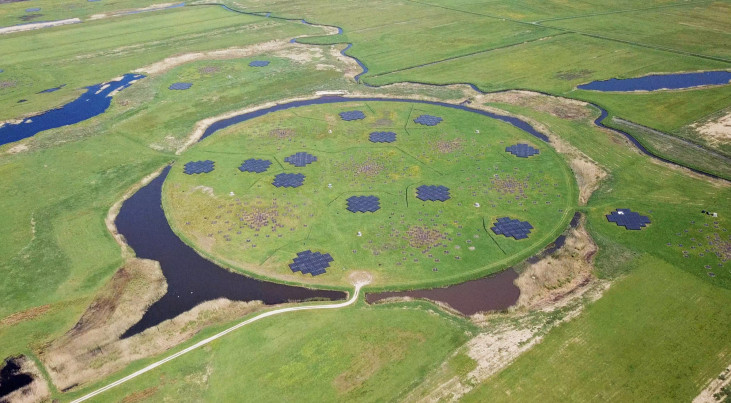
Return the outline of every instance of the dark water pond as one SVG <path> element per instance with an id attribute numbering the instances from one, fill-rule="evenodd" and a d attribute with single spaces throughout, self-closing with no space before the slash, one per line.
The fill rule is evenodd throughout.
<path id="1" fill-rule="evenodd" d="M 20 365 L 16 362 L 15 358 L 10 358 L 5 361 L 4 366 L 0 370 L 0 398 L 9 394 L 29 384 L 33 381 L 33 377 L 29 374 L 23 373 L 20 372 Z"/>
<path id="2" fill-rule="evenodd" d="M 112 81 L 87 87 L 87 91 L 75 100 L 57 109 L 53 109 L 14 124 L 6 124 L 0 127 L 0 145 L 18 141 L 32 136 L 42 131 L 73 124 L 89 119 L 106 111 L 110 105 L 112 99 L 111 94 L 115 91 L 122 90 L 128 87 L 135 81 L 146 76 L 136 74 L 126 74 L 118 81 Z"/>
<path id="3" fill-rule="evenodd" d="M 203 302 L 220 298 L 226 298 L 238 301 L 261 301 L 266 304 L 278 304 L 293 301 L 302 301 L 314 299 L 339 300 L 347 297 L 343 291 L 315 290 L 262 281 L 229 271 L 202 257 L 178 238 L 169 225 L 161 205 L 161 192 L 163 183 L 170 170 L 169 166 L 155 179 L 137 192 L 124 203 L 115 222 L 118 229 L 139 258 L 155 260 L 159 262 L 168 284 L 167 293 L 150 307 L 141 320 L 126 331 L 121 338 L 134 335 L 189 310 Z"/>
<path id="4" fill-rule="evenodd" d="M 705 72 L 684 73 L 653 75 L 627 79 L 613 79 L 601 81 L 596 81 L 578 86 L 579 89 L 609 92 L 652 91 L 666 89 L 683 89 L 711 85 L 727 85 L 731 79 L 731 72 L 727 71 L 709 71 Z"/>
<path id="5" fill-rule="evenodd" d="M 422 290 L 395 292 L 367 293 L 366 302 L 370 304 L 389 298 L 400 297 L 406 297 L 426 299 L 445 303 L 454 309 L 465 315 L 472 315 L 479 312 L 488 311 L 497 311 L 506 309 L 516 303 L 520 294 L 519 288 L 513 282 L 519 276 L 512 268 L 481 279 L 466 282 L 448 287 Z"/>

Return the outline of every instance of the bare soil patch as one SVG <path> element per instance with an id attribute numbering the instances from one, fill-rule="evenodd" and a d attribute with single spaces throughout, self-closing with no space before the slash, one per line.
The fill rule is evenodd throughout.
<path id="1" fill-rule="evenodd" d="M 728 144 L 731 140 L 731 112 L 729 112 L 717 119 L 714 119 L 701 124 L 696 124 L 689 126 L 693 129 L 703 138 L 707 140 L 710 143 L 714 145 Z"/>

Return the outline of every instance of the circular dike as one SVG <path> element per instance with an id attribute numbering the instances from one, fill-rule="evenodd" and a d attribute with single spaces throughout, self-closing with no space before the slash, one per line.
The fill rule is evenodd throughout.
<path id="1" fill-rule="evenodd" d="M 242 273 L 281 282 L 331 287 L 349 286 L 353 271 L 370 272 L 374 289 L 416 288 L 452 284 L 497 272 L 534 254 L 550 242 L 567 226 L 576 205 L 575 181 L 564 161 L 547 143 L 511 125 L 472 112 L 433 105 L 377 101 L 305 106 L 271 113 L 222 129 L 185 152 L 165 181 L 162 194 L 163 206 L 172 228 L 181 239 L 208 259 Z M 192 166 L 202 161 L 215 169 L 191 171 Z M 516 146 L 532 152 L 515 155 Z"/>

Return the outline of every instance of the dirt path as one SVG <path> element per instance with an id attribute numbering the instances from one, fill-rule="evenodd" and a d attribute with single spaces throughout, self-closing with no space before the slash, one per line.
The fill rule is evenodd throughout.
<path id="1" fill-rule="evenodd" d="M 195 350 L 208 344 L 242 327 L 259 320 L 268 317 L 289 312 L 308 310 L 329 309 L 337 309 L 346 307 L 351 305 L 357 301 L 360 290 L 364 285 L 368 284 L 368 280 L 360 280 L 355 283 L 355 290 L 351 298 L 344 302 L 336 304 L 330 304 L 303 306 L 283 308 L 263 313 L 239 323 L 227 329 L 201 341 L 183 350 L 168 357 L 151 364 L 119 380 L 109 384 L 86 395 L 71 402 L 76 403 L 85 401 L 119 385 L 133 379 L 191 351 Z"/>

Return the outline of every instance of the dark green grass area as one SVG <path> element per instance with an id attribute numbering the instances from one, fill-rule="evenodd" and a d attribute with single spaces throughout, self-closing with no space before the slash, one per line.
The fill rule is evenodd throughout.
<path id="1" fill-rule="evenodd" d="M 241 328 L 204 348 L 192 352 L 96 398 L 103 401 L 140 397 L 150 402 L 160 399 L 222 401 L 240 400 L 269 402 L 290 401 L 396 400 L 404 396 L 466 340 L 473 328 L 464 321 L 445 314 L 428 303 L 371 307 L 362 305 L 340 310 L 290 313 L 266 319 Z M 213 329 L 208 329 L 203 336 L 212 334 Z"/>
<path id="2" fill-rule="evenodd" d="M 716 377 L 727 364 L 731 351 L 731 334 L 727 331 L 731 315 L 727 304 L 731 295 L 729 290 L 710 286 L 656 258 L 646 256 L 633 262 L 635 269 L 628 276 L 612 286 L 600 300 L 589 306 L 581 316 L 549 333 L 543 342 L 519 358 L 509 367 L 472 392 L 465 401 L 527 401 L 539 396 L 542 401 L 688 401 L 693 399 L 709 380 Z"/>
<path id="3" fill-rule="evenodd" d="M 233 127 L 209 137 L 182 157 L 165 184 L 164 203 L 172 224 L 183 238 L 214 258 L 247 271 L 288 281 L 345 286 L 352 270 L 365 270 L 374 274 L 376 286 L 412 286 L 449 283 L 495 272 L 527 257 L 550 242 L 567 226 L 576 200 L 575 181 L 568 168 L 549 145 L 509 125 L 476 114 L 440 107 L 387 102 L 372 102 L 305 107 L 272 114 Z M 326 274 L 314 278 L 291 272 L 287 264 L 304 249 L 330 253 L 335 260 Z M 497 218 L 505 216 L 530 222 L 534 227 L 528 239 L 518 240 L 495 234 L 489 229 Z M 373 213 L 352 213 L 346 209 L 349 196 L 379 196 L 381 209 Z M 451 198 L 445 202 L 418 200 L 416 188 L 423 185 L 448 186 Z M 271 185 L 277 173 L 304 173 L 304 185 L 299 188 L 277 188 Z M 217 168 L 209 174 L 184 175 L 183 164 L 200 160 L 214 160 Z M 268 159 L 274 163 L 266 173 L 239 172 L 238 165 L 250 158 Z M 507 146 L 527 142 L 540 150 L 540 155 L 520 159 L 504 151 Z M 300 169 L 283 160 L 296 152 L 309 152 L 319 160 Z M 374 131 L 392 131 L 398 134 L 395 143 L 371 143 L 368 134 Z M 412 122 L 421 113 L 444 117 L 444 121 L 432 129 Z M 360 109 L 368 116 L 363 121 L 343 122 L 337 112 Z"/>
<path id="4" fill-rule="evenodd" d="M 0 112 L 0 119 L 9 119 L 46 110 L 72 100 L 84 91 L 83 87 L 103 82 L 174 55 L 191 52 L 247 46 L 279 38 L 284 40 L 300 35 L 321 33 L 322 29 L 301 24 L 238 14 L 213 6 L 181 8 L 85 22 L 70 26 L 6 35 L 0 42 L 0 52 L 3 56 L 0 80 L 14 84 L 0 89 L 0 101 L 5 106 Z M 65 84 L 64 88 L 52 93 L 37 94 L 39 91 Z M 21 99 L 27 99 L 25 103 L 16 103 Z"/>

